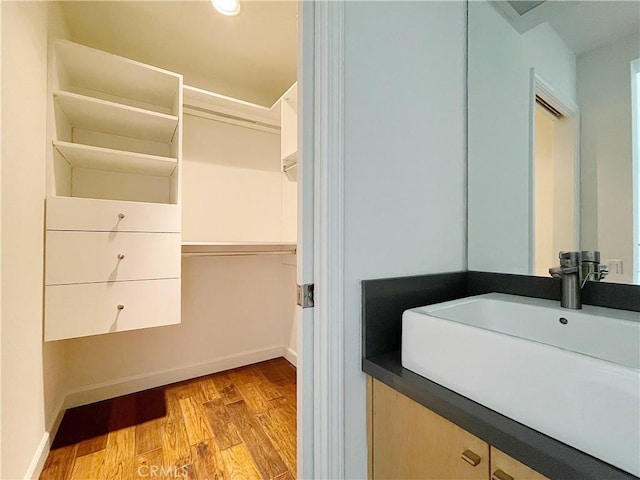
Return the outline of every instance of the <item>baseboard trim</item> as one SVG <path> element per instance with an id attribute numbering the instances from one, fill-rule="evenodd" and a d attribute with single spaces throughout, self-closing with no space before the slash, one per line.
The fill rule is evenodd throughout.
<path id="1" fill-rule="evenodd" d="M 68 393 L 66 401 L 66 409 L 140 391 L 190 379 L 263 361 L 283 356 L 283 346 L 274 346 L 268 348 L 240 353 L 220 358 L 207 362 L 171 369 L 117 379 L 107 382 L 90 385 Z"/>
<path id="2" fill-rule="evenodd" d="M 282 356 L 291 363 L 294 367 L 297 366 L 297 352 L 292 349 L 289 347 L 283 347 L 283 354 Z"/>
<path id="3" fill-rule="evenodd" d="M 52 437 L 49 432 L 45 432 L 43 435 L 25 475 L 23 480 L 34 480 L 39 478 L 50 450 L 51 442 Z"/>
<path id="4" fill-rule="evenodd" d="M 65 397 L 63 396 L 54 410 L 53 420 L 43 435 L 30 464 L 24 476 L 24 480 L 37 480 L 40 476 L 49 453 L 51 445 L 59 427 L 66 409 L 65 402 Z"/>
<path id="5" fill-rule="evenodd" d="M 62 397 L 54 411 L 54 415 L 53 420 L 50 425 L 48 429 L 49 434 L 51 439 L 54 439 L 60 425 L 65 412 L 67 407 L 66 403 L 67 399 L 66 395 Z"/>

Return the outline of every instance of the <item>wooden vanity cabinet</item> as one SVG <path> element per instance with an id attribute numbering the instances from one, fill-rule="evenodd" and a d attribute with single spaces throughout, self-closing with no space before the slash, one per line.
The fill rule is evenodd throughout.
<path id="1" fill-rule="evenodd" d="M 490 450 L 491 480 L 549 480 L 545 476 L 509 456 L 491 445 Z"/>
<path id="2" fill-rule="evenodd" d="M 541 480 L 545 477 L 517 461 L 475 436 L 377 380 L 369 378 L 368 395 L 369 477 L 373 480 L 393 479 L 468 480 Z"/>
<path id="3" fill-rule="evenodd" d="M 373 380 L 372 390 L 371 419 L 372 423 L 371 434 L 372 471 L 369 476 L 374 480 L 389 479 L 449 479 L 486 480 L 489 476 L 489 444 L 483 441 L 410 399 L 380 382 Z"/>

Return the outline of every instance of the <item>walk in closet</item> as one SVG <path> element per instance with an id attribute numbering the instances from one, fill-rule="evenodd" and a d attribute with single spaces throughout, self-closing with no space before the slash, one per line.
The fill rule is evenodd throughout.
<path id="1" fill-rule="evenodd" d="M 295 3 L 266 6 L 249 1 L 237 18 L 220 18 L 208 2 L 61 2 L 68 32 L 50 39 L 47 172 L 44 341 L 59 341 L 66 363 L 67 403 L 73 406 L 278 357 L 296 363 L 296 334 L 297 114 L 295 66 L 296 24 Z M 167 25 L 200 21 L 210 15 L 215 28 L 251 32 L 262 37 L 270 30 L 275 39 L 285 34 L 292 42 L 288 57 L 289 70 L 259 105 L 246 82 L 227 82 L 227 87 L 215 92 L 215 64 L 190 49 L 188 71 L 170 60 L 170 49 L 164 41 Z M 249 56 L 218 63 L 222 77 L 237 67 L 256 63 Z M 187 46 L 191 32 L 174 27 L 172 42 Z M 257 27 L 272 16 L 283 16 L 286 27 L 276 24 Z M 133 29 L 134 16 L 148 19 Z M 227 95 L 237 87 L 240 98 Z M 252 38 L 257 46 L 263 38 Z"/>

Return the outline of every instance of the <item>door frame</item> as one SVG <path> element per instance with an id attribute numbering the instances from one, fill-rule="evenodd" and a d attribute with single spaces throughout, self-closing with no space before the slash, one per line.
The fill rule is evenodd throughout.
<path id="1" fill-rule="evenodd" d="M 299 378 L 298 443 L 298 479 L 344 478 L 344 285 L 344 9 L 344 0 L 315 2 L 298 0 L 299 48 L 298 76 L 299 82 L 299 140 L 301 146 L 298 172 L 299 212 L 298 244 L 301 248 L 298 264 L 298 284 L 308 283 L 310 278 L 315 285 L 314 308 L 299 314 L 298 345 L 304 350 L 299 353 Z M 313 185 L 312 194 L 300 187 Z M 314 247 L 309 252 L 312 234 Z M 308 221 L 311 213 L 313 218 L 312 225 Z"/>
<path id="2" fill-rule="evenodd" d="M 632 256 L 633 266 L 632 281 L 635 285 L 640 282 L 640 97 L 640 85 L 637 75 L 640 75 L 640 58 L 631 62 L 631 81 L 632 103 L 632 165 L 633 197 L 633 252 Z"/>
<path id="3" fill-rule="evenodd" d="M 536 72 L 535 67 L 530 67 L 529 108 L 529 193 L 529 226 L 528 267 L 530 276 L 535 274 L 535 118 L 536 96 L 540 97 L 573 123 L 574 137 L 574 178 L 575 182 L 574 201 L 574 241 L 576 248 L 580 249 L 581 241 L 581 220 L 580 216 L 581 204 L 581 177 L 580 154 L 580 113 L 578 105 L 571 100 L 562 96 Z"/>

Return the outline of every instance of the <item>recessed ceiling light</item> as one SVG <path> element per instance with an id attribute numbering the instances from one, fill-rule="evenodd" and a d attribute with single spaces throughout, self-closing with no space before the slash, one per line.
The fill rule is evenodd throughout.
<path id="1" fill-rule="evenodd" d="M 237 15 L 240 11 L 240 4 L 239 0 L 211 0 L 213 7 L 220 13 L 227 16 L 233 16 Z"/>

